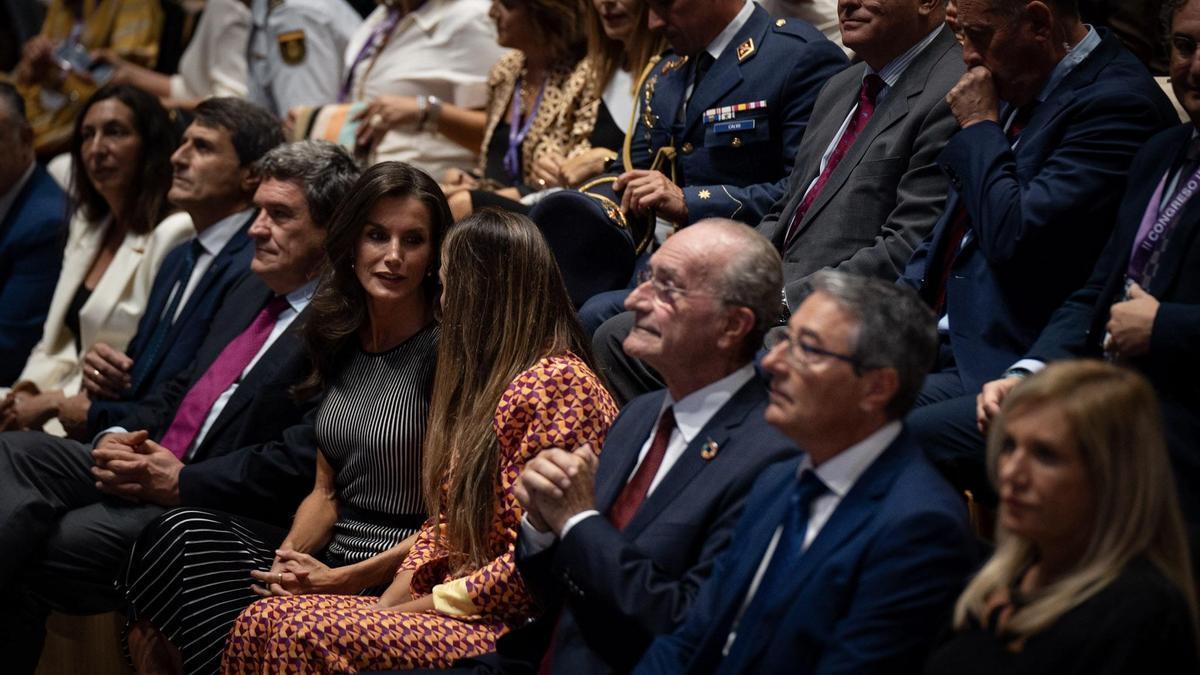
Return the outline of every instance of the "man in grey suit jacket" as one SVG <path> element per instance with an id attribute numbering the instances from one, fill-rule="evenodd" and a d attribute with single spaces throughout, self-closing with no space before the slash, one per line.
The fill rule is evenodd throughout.
<path id="1" fill-rule="evenodd" d="M 864 6 L 848 2 L 842 23 L 845 41 L 863 60 L 832 78 L 818 96 L 810 126 L 797 155 L 786 196 L 777 203 L 757 227 L 780 249 L 784 262 L 785 289 L 789 307 L 798 307 L 801 298 L 797 296 L 806 277 L 826 267 L 892 281 L 899 277 L 913 251 L 931 229 L 943 210 L 948 182 L 935 161 L 942 148 L 958 127 L 944 97 L 964 72 L 961 49 L 944 22 L 944 4 L 939 0 L 886 0 L 881 4 L 895 8 L 886 16 L 874 15 Z M 854 124 L 864 110 L 863 99 L 876 75 L 884 81 L 875 97 L 873 113 L 861 124 Z"/>
<path id="2" fill-rule="evenodd" d="M 819 269 L 833 267 L 851 273 L 896 280 L 913 252 L 941 215 L 948 189 L 947 179 L 936 164 L 937 155 L 959 127 L 944 98 L 964 72 L 961 49 L 945 23 L 944 0 L 881 0 L 869 6 L 857 0 L 842 0 L 841 27 L 844 43 L 863 60 L 830 79 L 818 95 L 807 131 L 798 150 L 786 194 L 756 227 L 779 248 L 784 261 L 784 297 L 788 308 L 800 305 L 803 281 Z M 662 385 L 654 372 L 622 352 L 621 343 L 633 324 L 632 313 L 626 312 L 606 322 L 593 337 L 598 360 L 617 398 L 623 402 Z"/>

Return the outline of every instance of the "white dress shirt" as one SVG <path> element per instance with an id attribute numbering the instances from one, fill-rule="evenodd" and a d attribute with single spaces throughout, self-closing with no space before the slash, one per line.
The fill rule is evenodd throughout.
<path id="1" fill-rule="evenodd" d="M 202 251 L 197 257 L 195 264 L 184 288 L 174 316 L 169 319 L 174 322 L 186 306 L 199 283 L 220 252 L 238 232 L 250 216 L 254 209 L 247 209 L 228 216 L 207 228 L 196 236 Z M 178 291 L 178 282 L 169 297 L 173 297 Z M 170 305 L 170 298 L 163 308 L 163 313 Z"/>
<path id="2" fill-rule="evenodd" d="M 688 447 L 716 413 L 749 381 L 754 377 L 754 365 L 749 363 L 730 374 L 686 396 L 678 402 L 674 402 L 669 392 L 664 396 L 662 405 L 648 436 L 640 448 L 637 461 L 630 475 L 634 475 L 649 451 L 663 413 L 669 407 L 673 407 L 675 422 L 661 463 L 648 488 L 647 497 L 654 491 Z M 527 555 L 536 553 L 549 547 L 556 538 L 554 532 L 540 532 L 523 516 L 521 523 L 523 536 L 521 540 L 522 551 Z M 587 518 L 601 515 L 597 510 L 591 509 L 576 514 L 567 520 L 559 536 L 564 537 L 578 523 Z"/>
<path id="3" fill-rule="evenodd" d="M 807 528 L 801 551 L 807 550 L 833 514 L 842 500 L 862 475 L 900 434 L 903 427 L 900 421 L 892 421 L 858 443 L 844 450 L 814 469 L 810 457 L 805 454 L 797 470 L 797 480 L 807 471 L 813 471 L 828 490 L 813 500 L 810 506 Z M 754 597 L 778 544 L 783 528 L 781 523 L 776 529 L 753 578 L 738 614 L 738 621 Z M 736 637 L 737 623 L 736 619 L 723 649 L 723 654 L 727 655 Z"/>
<path id="4" fill-rule="evenodd" d="M 170 96 L 179 99 L 203 98 L 213 96 L 247 97 L 248 70 L 245 50 L 236 47 L 248 43 L 251 20 L 249 8 L 239 0 L 207 0 L 205 6 L 191 38 L 178 63 L 178 73 L 170 76 Z"/>

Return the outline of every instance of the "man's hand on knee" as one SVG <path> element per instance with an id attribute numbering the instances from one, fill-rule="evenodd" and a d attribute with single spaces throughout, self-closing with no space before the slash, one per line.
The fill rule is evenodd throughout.
<path id="1" fill-rule="evenodd" d="M 153 503 L 165 506 L 174 506 L 180 504 L 179 489 L 179 475 L 184 463 L 169 450 L 149 439 L 144 431 L 126 433 L 115 433 L 104 436 L 92 454 L 96 464 L 92 469 L 92 475 L 97 479 L 96 488 L 105 493 L 128 499 Z"/>

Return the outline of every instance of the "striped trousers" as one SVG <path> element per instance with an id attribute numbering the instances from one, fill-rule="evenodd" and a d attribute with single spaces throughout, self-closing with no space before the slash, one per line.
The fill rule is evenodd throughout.
<path id="1" fill-rule="evenodd" d="M 226 638 L 238 615 L 258 597 L 251 589 L 250 571 L 268 569 L 274 561 L 274 552 L 288 533 L 285 529 L 250 519 L 204 509 L 180 508 L 165 513 L 146 528 L 136 542 L 116 583 L 130 605 L 129 621 L 148 620 L 178 648 L 183 659 L 184 669 L 189 675 L 218 672 Z"/>

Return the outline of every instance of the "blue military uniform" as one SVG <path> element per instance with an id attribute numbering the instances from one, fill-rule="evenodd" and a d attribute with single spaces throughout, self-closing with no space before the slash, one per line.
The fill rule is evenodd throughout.
<path id="1" fill-rule="evenodd" d="M 638 98 L 642 107 L 631 142 L 629 161 L 634 169 L 651 169 L 660 154 L 659 169 L 683 188 L 690 223 L 708 217 L 727 217 L 755 225 L 785 192 L 787 179 L 818 93 L 827 80 L 849 64 L 841 50 L 809 24 L 797 19 L 772 20 L 765 10 L 757 6 L 748 20 L 695 87 L 685 107 L 684 99 L 695 65 L 687 57 L 668 53 L 646 80 Z M 674 155 L 674 172 L 667 162 Z"/>

